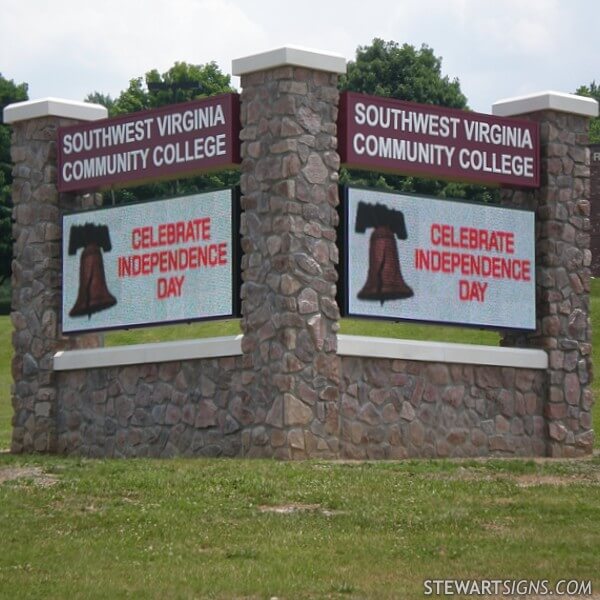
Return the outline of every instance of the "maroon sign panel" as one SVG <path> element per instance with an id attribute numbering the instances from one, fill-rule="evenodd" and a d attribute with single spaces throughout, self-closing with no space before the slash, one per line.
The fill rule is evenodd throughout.
<path id="1" fill-rule="evenodd" d="M 475 182 L 504 184 L 532 187 L 539 187 L 539 124 L 521 119 L 505 118 L 429 105 L 424 105 L 345 91 L 341 97 L 338 125 L 339 137 L 339 150 L 342 161 L 348 167 Z"/>
<path id="2" fill-rule="evenodd" d="M 240 162 L 239 149 L 239 95 L 226 94 L 190 102 L 59 129 L 58 172 L 58 191 L 82 190 L 139 184 L 151 180 L 170 178 L 230 167 Z"/>

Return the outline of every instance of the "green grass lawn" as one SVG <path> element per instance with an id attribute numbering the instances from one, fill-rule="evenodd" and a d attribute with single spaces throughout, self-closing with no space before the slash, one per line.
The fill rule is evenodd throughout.
<path id="1" fill-rule="evenodd" d="M 432 340 L 463 343 L 494 345 L 498 345 L 500 336 L 496 332 L 471 328 L 461 328 L 457 327 L 369 320 L 365 319 L 342 319 L 340 333 L 344 334 L 425 340 Z M 241 333 L 239 320 L 234 319 L 200 323 L 184 324 L 117 331 L 112 331 L 105 334 L 105 345 L 112 346 L 156 342 L 219 336 L 237 335 Z"/>
<path id="2" fill-rule="evenodd" d="M 597 591 L 600 581 L 600 458 L 584 461 L 413 461 L 366 463 L 289 462 L 226 460 L 85 460 L 5 456 L 0 459 L 0 536 L 0 595 L 4 598 L 354 598 L 422 598 L 424 580 L 449 578 L 538 579 L 590 579 Z"/>

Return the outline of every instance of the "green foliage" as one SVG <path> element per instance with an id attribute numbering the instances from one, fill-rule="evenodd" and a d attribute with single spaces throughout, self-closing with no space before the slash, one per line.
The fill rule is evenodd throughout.
<path id="1" fill-rule="evenodd" d="M 576 94 L 592 98 L 599 102 L 600 102 L 600 86 L 593 80 L 589 86 L 582 85 L 576 90 Z M 590 143 L 594 143 L 596 144 L 600 143 L 600 116 L 595 118 L 591 119 L 590 125 L 589 138 Z"/>
<path id="2" fill-rule="evenodd" d="M 10 279 L 6 278 L 2 284 L 0 284 L 0 315 L 9 315 L 11 311 L 12 290 L 11 285 Z"/>
<path id="3" fill-rule="evenodd" d="M 161 75 L 156 69 L 147 72 L 144 78 L 140 77 L 131 80 L 128 88 L 122 92 L 109 108 L 111 115 L 124 114 L 197 99 L 234 91 L 230 84 L 230 76 L 222 73 L 214 61 L 203 65 L 194 65 L 183 62 L 176 62 L 170 69 Z"/>
<path id="4" fill-rule="evenodd" d="M 461 90 L 458 79 L 450 80 L 448 76 L 443 76 L 441 69 L 442 59 L 435 56 L 432 49 L 423 44 L 419 50 L 408 44 L 399 45 L 394 41 L 386 42 L 376 37 L 370 46 L 362 46 L 357 49 L 356 60 L 348 64 L 347 74 L 341 78 L 341 88 L 359 92 L 414 102 L 432 104 L 462 109 L 467 107 L 467 100 Z"/>
<path id="5" fill-rule="evenodd" d="M 11 220 L 12 206 L 11 195 L 12 173 L 12 163 L 10 154 L 11 134 L 9 126 L 3 123 L 3 108 L 12 103 L 28 100 L 27 83 L 15 84 L 13 80 L 5 79 L 0 72 L 0 284 L 11 275 L 12 247 L 12 229 Z"/>
<path id="6" fill-rule="evenodd" d="M 86 101 L 104 105 L 112 116 L 152 109 L 171 104 L 185 102 L 224 93 L 235 91 L 230 82 L 230 76 L 221 72 L 216 63 L 212 62 L 202 65 L 195 65 L 184 62 L 176 62 L 170 69 L 161 74 L 155 69 L 147 72 L 145 76 L 131 79 L 128 87 L 115 100 L 106 94 L 95 92 L 86 96 Z M 116 204 L 177 196 L 236 185 L 240 179 L 237 171 L 221 171 L 201 176 L 151 184 L 107 192 L 104 199 L 105 204 Z"/>
<path id="7" fill-rule="evenodd" d="M 370 46 L 362 46 L 357 49 L 356 60 L 348 63 L 347 74 L 340 79 L 340 89 L 425 104 L 431 104 L 460 109 L 467 109 L 467 100 L 460 88 L 459 80 L 442 75 L 442 59 L 436 56 L 431 48 L 425 45 L 418 49 L 408 44 L 399 45 L 392 41 L 388 42 L 375 38 Z M 497 191 L 486 187 L 407 176 L 401 176 L 354 170 L 342 169 L 340 179 L 343 184 L 364 186 L 404 192 L 411 192 L 442 197 L 450 197 L 481 201 L 491 201 L 497 198 Z"/>
<path id="8" fill-rule="evenodd" d="M 85 99 L 85 102 L 99 104 L 107 108 L 109 115 L 114 115 L 114 105 L 115 101 L 111 97 L 110 95 L 97 92 L 93 92 L 95 93 L 88 94 Z"/>
<path id="9" fill-rule="evenodd" d="M 85 98 L 85 102 L 92 102 L 100 104 L 107 108 L 110 116 L 114 116 L 151 109 L 171 104 L 190 101 L 224 93 L 235 91 L 230 82 L 230 76 L 222 73 L 214 61 L 203 65 L 195 65 L 184 62 L 176 62 L 169 70 L 161 74 L 155 69 L 147 72 L 144 77 L 131 78 L 128 88 L 115 99 L 108 95 L 98 92 L 91 93 Z"/>

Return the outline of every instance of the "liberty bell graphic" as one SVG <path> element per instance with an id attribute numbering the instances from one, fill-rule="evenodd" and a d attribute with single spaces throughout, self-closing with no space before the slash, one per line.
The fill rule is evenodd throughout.
<path id="1" fill-rule="evenodd" d="M 369 248 L 369 264 L 367 280 L 363 287 L 357 294 L 358 299 L 380 301 L 382 305 L 385 300 L 402 299 L 412 297 L 415 292 L 404 282 L 401 271 L 396 242 L 396 237 L 404 241 L 407 237 L 407 233 L 403 213 L 380 204 L 370 204 L 363 202 L 359 202 L 357 212 L 355 228 L 355 233 L 364 233 L 367 228 L 373 228 Z"/>
<path id="2" fill-rule="evenodd" d="M 111 307 L 117 303 L 116 298 L 109 292 L 106 281 L 102 251 L 106 252 L 110 251 L 112 247 L 108 227 L 104 225 L 99 225 L 92 223 L 85 223 L 85 225 L 72 225 L 70 231 L 68 254 L 75 255 L 79 249 L 84 248 L 80 259 L 79 288 L 76 301 L 69 313 L 70 317 L 88 316 Z"/>

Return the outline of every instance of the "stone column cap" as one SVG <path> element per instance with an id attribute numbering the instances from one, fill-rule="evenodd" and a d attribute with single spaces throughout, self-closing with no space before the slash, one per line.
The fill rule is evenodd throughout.
<path id="1" fill-rule="evenodd" d="M 346 73 L 346 59 L 342 55 L 291 45 L 232 60 L 232 74 L 238 76 L 254 72 L 287 66 L 295 66 L 341 74 Z"/>
<path id="2" fill-rule="evenodd" d="M 40 99 L 9 104 L 3 109 L 3 122 L 7 124 L 38 118 L 51 116 L 69 118 L 82 121 L 92 121 L 107 118 L 108 114 L 106 107 L 96 104 L 50 97 Z"/>
<path id="3" fill-rule="evenodd" d="M 504 116 L 508 117 L 546 110 L 551 110 L 583 116 L 593 117 L 597 117 L 599 113 L 598 102 L 593 98 L 553 91 L 545 91 L 522 96 L 503 99 L 496 102 L 492 105 L 492 114 L 498 116 Z"/>

